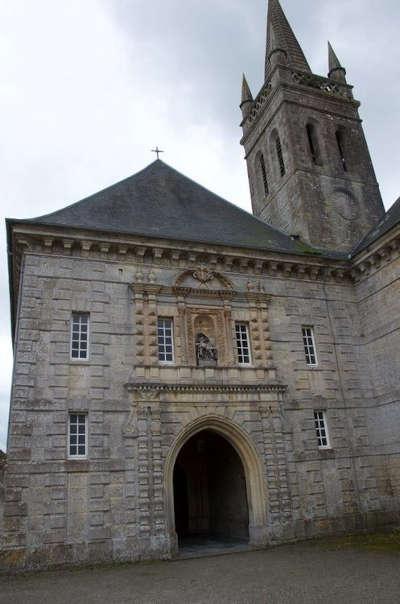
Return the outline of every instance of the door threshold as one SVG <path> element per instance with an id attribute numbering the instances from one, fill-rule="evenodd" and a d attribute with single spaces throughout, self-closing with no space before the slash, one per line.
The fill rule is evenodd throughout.
<path id="1" fill-rule="evenodd" d="M 184 559 L 206 557 L 224 555 L 249 551 L 254 549 L 249 543 L 245 542 L 215 541 L 211 539 L 196 541 L 198 540 L 184 542 L 179 548 L 178 552 L 174 557 L 174 559 Z"/>

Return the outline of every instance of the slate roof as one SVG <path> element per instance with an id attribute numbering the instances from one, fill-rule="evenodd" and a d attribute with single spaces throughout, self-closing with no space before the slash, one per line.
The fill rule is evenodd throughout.
<path id="1" fill-rule="evenodd" d="M 10 221 L 53 226 L 83 229 L 160 238 L 276 251 L 299 254 L 318 252 L 265 223 L 194 182 L 160 160 L 156 160 L 138 173 L 85 199 L 58 211 L 32 219 Z"/>
<path id="2" fill-rule="evenodd" d="M 382 220 L 374 227 L 367 234 L 356 247 L 353 251 L 351 255 L 353 257 L 358 253 L 365 249 L 398 224 L 400 223 L 400 197 L 386 213 Z"/>

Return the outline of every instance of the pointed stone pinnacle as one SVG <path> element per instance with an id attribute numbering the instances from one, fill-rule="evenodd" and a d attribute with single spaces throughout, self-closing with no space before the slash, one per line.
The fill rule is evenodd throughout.
<path id="1" fill-rule="evenodd" d="M 242 86 L 242 91 L 241 102 L 242 104 L 246 102 L 252 102 L 253 100 L 253 96 L 252 94 L 246 78 L 244 73 L 243 75 Z"/>
<path id="2" fill-rule="evenodd" d="M 328 77 L 339 81 L 346 82 L 346 70 L 341 64 L 330 42 L 328 41 L 329 64 L 329 68 Z"/>
<path id="3" fill-rule="evenodd" d="M 253 96 L 245 76 L 243 73 L 242 88 L 242 94 L 240 107 L 242 112 L 243 120 L 242 124 L 247 118 L 252 111 L 253 103 Z"/>
<path id="4" fill-rule="evenodd" d="M 276 54 L 286 58 L 286 62 L 289 66 L 302 71 L 311 72 L 309 65 L 298 41 L 284 13 L 279 0 L 269 0 L 268 8 L 267 27 L 266 71 L 266 79 L 271 69 L 271 64 L 270 57 Z"/>
<path id="5" fill-rule="evenodd" d="M 342 68 L 342 67 L 338 58 L 330 42 L 328 41 L 329 61 L 329 71 L 331 71 L 335 69 Z"/>

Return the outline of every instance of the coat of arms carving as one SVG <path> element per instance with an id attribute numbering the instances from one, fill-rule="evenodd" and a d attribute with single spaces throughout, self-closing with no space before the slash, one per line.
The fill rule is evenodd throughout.
<path id="1" fill-rule="evenodd" d="M 204 284 L 214 279 L 215 276 L 213 272 L 203 267 L 200 268 L 193 272 L 193 278 L 200 282 L 200 283 Z"/>

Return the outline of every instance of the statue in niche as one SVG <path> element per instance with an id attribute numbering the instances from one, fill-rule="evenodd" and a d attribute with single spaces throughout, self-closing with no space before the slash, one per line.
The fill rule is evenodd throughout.
<path id="1" fill-rule="evenodd" d="M 216 348 L 208 337 L 203 333 L 199 333 L 196 338 L 196 357 L 198 366 L 216 366 L 218 358 L 218 353 Z"/>

